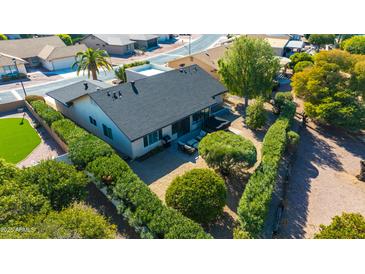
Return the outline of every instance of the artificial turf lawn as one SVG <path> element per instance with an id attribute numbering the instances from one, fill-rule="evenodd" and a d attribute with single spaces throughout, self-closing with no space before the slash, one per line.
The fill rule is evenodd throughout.
<path id="1" fill-rule="evenodd" d="M 0 120 L 0 158 L 4 158 L 8 162 L 13 163 L 17 163 L 24 159 L 40 144 L 41 140 L 35 129 L 29 124 L 28 120 L 24 119 L 21 125 L 22 118 L 5 118 Z"/>

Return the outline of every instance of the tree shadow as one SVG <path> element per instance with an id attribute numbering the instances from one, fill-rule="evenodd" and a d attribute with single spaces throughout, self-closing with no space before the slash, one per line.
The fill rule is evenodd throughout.
<path id="1" fill-rule="evenodd" d="M 237 213 L 237 209 L 244 190 L 249 178 L 249 174 L 245 173 L 236 173 L 236 175 L 228 175 L 225 179 L 227 190 L 227 195 L 226 204 L 230 210 L 231 210 L 236 213 Z"/>
<path id="2" fill-rule="evenodd" d="M 221 216 L 219 216 L 215 222 L 210 224 L 206 226 L 203 226 L 206 232 L 210 233 L 215 239 L 233 239 L 233 232 L 235 225 L 236 227 L 236 222 L 231 215 L 224 211 Z"/>

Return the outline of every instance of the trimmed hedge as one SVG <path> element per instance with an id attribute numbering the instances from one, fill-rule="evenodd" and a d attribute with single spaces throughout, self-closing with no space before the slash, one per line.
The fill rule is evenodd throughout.
<path id="1" fill-rule="evenodd" d="M 52 125 L 52 123 L 58 120 L 60 120 L 64 118 L 62 114 L 49 106 L 44 102 L 40 100 L 35 100 L 37 101 L 31 101 L 30 103 L 31 105 L 34 109 L 37 114 L 50 126 Z"/>
<path id="2" fill-rule="evenodd" d="M 184 216 L 180 213 L 163 205 L 161 201 L 148 187 L 130 168 L 119 156 L 114 154 L 109 157 L 100 157 L 89 163 L 86 169 L 94 175 L 101 183 L 107 180 L 107 184 L 98 187 L 106 186 L 109 198 L 118 204 L 117 210 L 125 216 L 131 226 L 140 232 L 142 238 L 165 238 L 184 239 L 211 238 L 198 224 Z"/>
<path id="3" fill-rule="evenodd" d="M 27 95 L 25 98 L 25 100 L 29 103 L 33 102 L 34 101 L 39 101 L 37 100 L 45 102 L 45 100 L 42 96 L 36 95 Z"/>
<path id="4" fill-rule="evenodd" d="M 259 237 L 264 225 L 266 216 L 268 212 L 270 203 L 275 185 L 280 161 L 286 146 L 287 138 L 287 131 L 291 124 L 295 113 L 295 103 L 288 101 L 282 108 L 281 115 L 273 125 L 269 129 L 264 137 L 262 149 L 262 160 L 260 166 L 256 169 L 255 173 L 251 176 L 239 203 L 238 212 L 239 220 L 243 230 L 249 233 L 250 237 Z"/>
<path id="5" fill-rule="evenodd" d="M 69 146 L 69 156 L 72 162 L 79 168 L 84 168 L 87 164 L 91 162 L 97 158 L 103 156 L 109 156 L 114 152 L 110 145 L 103 141 L 97 137 L 91 134 L 87 134 L 80 137 L 71 142 Z"/>
<path id="6" fill-rule="evenodd" d="M 224 181 L 221 177 L 216 174 L 213 170 L 205 168 L 206 169 L 194 169 L 187 172 L 181 176 L 176 177 L 168 188 L 165 196 L 166 204 L 171 207 L 176 209 L 184 215 L 199 223 L 208 223 L 221 215 L 226 201 L 227 191 Z"/>
<path id="7" fill-rule="evenodd" d="M 63 141 L 67 144 L 69 144 L 73 141 L 88 134 L 85 130 L 79 127 L 69 119 L 62 119 L 52 123 L 51 127 L 61 139 Z"/>

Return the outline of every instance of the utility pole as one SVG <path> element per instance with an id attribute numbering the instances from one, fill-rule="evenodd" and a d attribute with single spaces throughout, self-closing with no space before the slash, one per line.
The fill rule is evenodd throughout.
<path id="1" fill-rule="evenodd" d="M 20 77 L 19 79 L 25 96 L 26 98 L 27 94 L 26 92 L 22 81 Z M 19 71 L 16 63 L 16 59 L 15 58 L 11 59 L 13 60 L 16 70 L 19 76 Z"/>

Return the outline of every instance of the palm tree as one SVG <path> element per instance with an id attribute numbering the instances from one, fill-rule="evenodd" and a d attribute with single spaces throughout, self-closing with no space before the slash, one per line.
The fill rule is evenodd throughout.
<path id="1" fill-rule="evenodd" d="M 91 48 L 89 48 L 85 51 L 81 51 L 76 54 L 76 62 L 72 65 L 72 69 L 73 68 L 77 67 L 77 74 L 78 76 L 81 70 L 82 70 L 84 75 L 85 70 L 87 70 L 88 78 L 90 78 L 90 73 L 91 73 L 93 80 L 97 80 L 97 74 L 99 74 L 99 69 L 103 69 L 105 71 L 109 70 L 108 71 L 112 69 L 112 66 L 107 59 L 109 56 L 105 50 L 101 50 L 99 49 L 95 50 Z"/>

